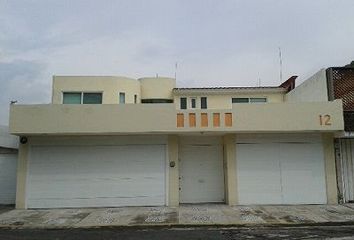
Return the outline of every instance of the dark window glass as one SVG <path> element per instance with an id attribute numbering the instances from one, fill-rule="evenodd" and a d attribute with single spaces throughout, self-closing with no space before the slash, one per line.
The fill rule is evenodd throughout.
<path id="1" fill-rule="evenodd" d="M 193 98 L 191 100 L 191 108 L 194 108 L 192 109 L 196 108 L 196 100 L 197 99 Z"/>
<path id="2" fill-rule="evenodd" d="M 232 98 L 232 103 L 249 103 L 249 98 Z"/>
<path id="3" fill-rule="evenodd" d="M 183 109 L 187 109 L 187 98 L 180 98 L 180 108 Z"/>
<path id="4" fill-rule="evenodd" d="M 83 93 L 83 104 L 102 104 L 102 93 Z"/>
<path id="5" fill-rule="evenodd" d="M 125 104 L 125 93 L 121 92 L 120 94 L 119 92 L 119 103 L 121 104 Z"/>
<path id="6" fill-rule="evenodd" d="M 265 98 L 250 98 L 250 102 L 253 103 L 266 103 L 267 101 L 267 99 Z"/>
<path id="7" fill-rule="evenodd" d="M 169 99 L 141 99 L 141 103 L 153 103 L 151 104 L 158 103 L 173 103 L 173 100 Z"/>
<path id="8" fill-rule="evenodd" d="M 81 104 L 81 93 L 66 92 L 64 93 L 63 94 L 63 104 Z"/>
<path id="9" fill-rule="evenodd" d="M 135 93 L 134 98 L 134 102 L 136 105 L 137 101 L 137 95 Z"/>
<path id="10" fill-rule="evenodd" d="M 207 109 L 207 97 L 201 97 L 201 109 Z"/>

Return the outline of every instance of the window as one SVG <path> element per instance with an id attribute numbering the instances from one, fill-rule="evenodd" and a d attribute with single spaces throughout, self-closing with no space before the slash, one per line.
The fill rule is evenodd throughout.
<path id="1" fill-rule="evenodd" d="M 136 105 L 137 101 L 137 95 L 135 93 L 134 98 L 134 102 Z"/>
<path id="2" fill-rule="evenodd" d="M 83 93 L 83 104 L 102 104 L 102 93 Z"/>
<path id="3" fill-rule="evenodd" d="M 102 104 L 102 93 L 97 93 L 69 92 L 64 92 L 63 95 L 63 104 Z"/>
<path id="4" fill-rule="evenodd" d="M 265 103 L 267 102 L 267 98 L 232 98 L 232 103 Z"/>
<path id="5" fill-rule="evenodd" d="M 201 97 L 201 109 L 207 109 L 207 97 Z"/>
<path id="6" fill-rule="evenodd" d="M 196 98 L 191 98 L 191 108 L 194 109 L 196 108 Z"/>
<path id="7" fill-rule="evenodd" d="M 173 100 L 171 99 L 143 99 L 142 98 L 141 103 L 150 103 L 154 104 L 161 103 L 173 103 Z"/>
<path id="8" fill-rule="evenodd" d="M 77 93 L 73 92 L 64 92 L 63 95 L 63 104 L 81 104 L 81 92 Z"/>
<path id="9" fill-rule="evenodd" d="M 121 104 L 125 104 L 125 93 L 121 92 L 120 94 L 119 92 L 119 103 Z"/>
<path id="10" fill-rule="evenodd" d="M 180 108 L 183 109 L 187 109 L 187 98 L 183 97 L 181 98 L 180 99 Z"/>
<path id="11" fill-rule="evenodd" d="M 253 103 L 263 103 L 267 102 L 267 99 L 265 98 L 250 98 L 250 102 Z"/>
<path id="12" fill-rule="evenodd" d="M 232 98 L 232 103 L 249 103 L 249 98 Z"/>

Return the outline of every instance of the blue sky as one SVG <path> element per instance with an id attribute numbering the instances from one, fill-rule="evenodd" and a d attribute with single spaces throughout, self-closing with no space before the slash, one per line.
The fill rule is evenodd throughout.
<path id="1" fill-rule="evenodd" d="M 11 100 L 17 100 L 21 103 L 50 103 L 52 75 L 121 75 L 131 77 L 156 76 L 174 76 L 176 62 L 178 62 L 177 78 L 178 86 L 190 87 L 195 86 L 256 86 L 261 79 L 262 85 L 279 85 L 279 68 L 278 47 L 282 48 L 284 80 L 292 75 L 299 75 L 299 83 L 323 67 L 345 65 L 354 59 L 354 0 L 348 0 L 295 0 L 232 0 L 219 1 L 197 0 L 151 0 L 147 1 L 129 0 L 94 0 L 0 0 L 0 124 L 8 124 L 8 105 Z"/>

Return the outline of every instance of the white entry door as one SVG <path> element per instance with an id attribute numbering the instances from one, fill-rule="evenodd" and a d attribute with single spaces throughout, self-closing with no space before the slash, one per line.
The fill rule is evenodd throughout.
<path id="1" fill-rule="evenodd" d="M 73 207 L 146 206 L 165 205 L 165 145 L 132 145 L 110 146 L 33 146 L 31 152 L 29 163 L 27 199 L 28 208 L 50 208 Z"/>
<path id="2" fill-rule="evenodd" d="M 16 182 L 17 160 L 17 154 L 0 154 L 0 204 L 13 204 L 15 203 L 16 191 Z"/>
<path id="3" fill-rule="evenodd" d="M 238 192 L 240 204 L 323 204 L 327 202 L 326 192 L 324 158 L 322 144 L 320 136 L 315 135 L 290 137 L 292 135 L 286 136 L 271 135 L 267 137 L 262 136 L 254 137 L 238 137 L 236 149 L 237 172 Z"/>
<path id="4" fill-rule="evenodd" d="M 223 149 L 219 138 L 202 138 L 180 138 L 180 149 L 179 153 L 180 165 L 180 203 L 195 203 L 218 202 L 224 202 L 224 184 L 223 161 Z"/>

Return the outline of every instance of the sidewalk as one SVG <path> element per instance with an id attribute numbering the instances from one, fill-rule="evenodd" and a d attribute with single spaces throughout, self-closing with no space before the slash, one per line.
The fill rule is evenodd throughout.
<path id="1" fill-rule="evenodd" d="M 110 208 L 70 209 L 52 209 L 30 210 L 13 210 L 0 214 L 0 228 L 80 228 L 103 227 L 129 227 L 133 226 L 137 227 L 156 226 L 172 226 L 176 227 L 181 226 L 253 226 L 257 225 L 261 226 L 288 225 L 326 225 L 354 224 L 354 205 L 349 204 L 343 205 L 311 205 L 267 206 L 235 206 L 231 207 L 226 205 L 210 204 L 204 205 L 183 205 L 177 208 L 161 207 L 132 207 Z"/>

